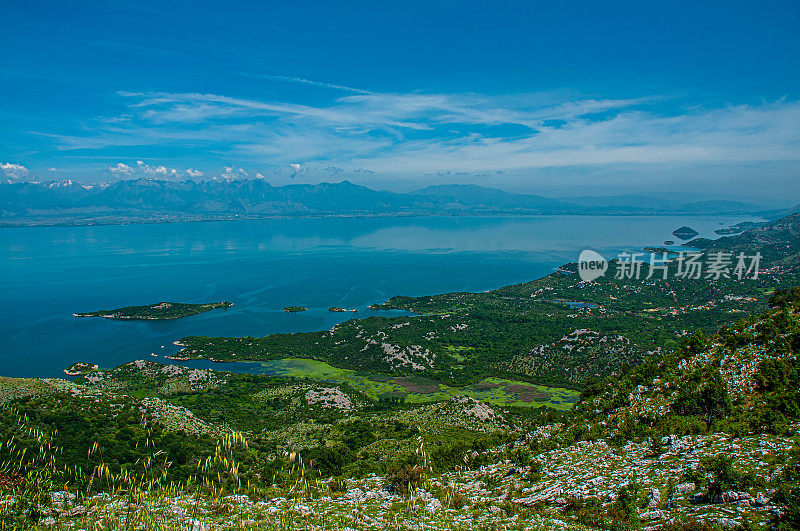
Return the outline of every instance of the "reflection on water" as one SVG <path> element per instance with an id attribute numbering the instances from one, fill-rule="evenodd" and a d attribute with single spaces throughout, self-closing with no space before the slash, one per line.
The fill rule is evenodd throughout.
<path id="1" fill-rule="evenodd" d="M 4 347 L 0 354 L 0 376 L 57 376 L 73 361 L 89 361 L 107 368 L 137 358 L 151 359 L 175 352 L 172 342 L 187 335 L 264 335 L 270 333 L 326 329 L 355 315 L 327 312 L 329 306 L 359 308 L 358 318 L 374 315 L 366 306 L 397 294 L 418 295 L 456 291 L 481 291 L 542 276 L 566 261 L 574 260 L 585 246 L 608 252 L 661 244 L 678 226 L 687 225 L 712 238 L 714 229 L 746 218 L 540 216 L 536 217 L 450 217 L 271 220 L 151 225 L 22 228 L 0 229 L 0 309 L 0 333 Z M 71 313 L 165 301 L 191 302 L 232 301 L 235 306 L 179 320 L 131 322 L 73 318 Z M 282 307 L 299 304 L 310 309 L 300 314 L 286 314 Z"/>

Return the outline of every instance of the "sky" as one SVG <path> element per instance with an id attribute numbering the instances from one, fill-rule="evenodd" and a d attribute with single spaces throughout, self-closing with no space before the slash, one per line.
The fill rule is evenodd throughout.
<path id="1" fill-rule="evenodd" d="M 274 184 L 348 180 L 376 188 L 406 191 L 432 184 L 468 183 L 547 195 L 598 195 L 616 193 L 714 193 L 779 199 L 800 199 L 800 1 L 718 2 L 488 2 L 446 1 L 405 2 L 161 1 L 68 2 L 4 0 L 0 5 L 0 74 L 0 169 L 7 179 L 107 182 L 123 178 L 264 178 Z"/>

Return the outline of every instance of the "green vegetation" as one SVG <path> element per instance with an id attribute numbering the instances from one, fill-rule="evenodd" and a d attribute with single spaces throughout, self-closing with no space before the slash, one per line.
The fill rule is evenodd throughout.
<path id="1" fill-rule="evenodd" d="M 76 317 L 100 317 L 117 320 L 159 320 L 176 319 L 198 314 L 219 308 L 227 308 L 234 304 L 225 300 L 221 302 L 198 304 L 166 302 L 143 306 L 133 306 L 110 310 L 100 310 L 93 312 L 72 314 Z"/>
<path id="2" fill-rule="evenodd" d="M 543 405 L 567 411 L 578 400 L 579 392 L 570 389 L 545 387 L 522 381 L 509 380 L 490 377 L 470 385 L 459 387 L 453 387 L 422 377 L 390 376 L 334 367 L 322 361 L 300 358 L 285 358 L 278 360 L 259 363 L 270 374 L 301 379 L 307 378 L 321 382 L 329 381 L 346 384 L 373 400 L 391 397 L 396 397 L 409 404 L 417 404 L 448 400 L 454 396 L 467 396 L 488 403 L 499 405 L 527 407 L 537 407 Z"/>
<path id="3" fill-rule="evenodd" d="M 296 312 L 300 312 L 307 311 L 307 308 L 299 306 L 288 306 L 283 309 L 286 312 L 292 312 L 292 313 Z"/>
<path id="4" fill-rule="evenodd" d="M 790 291 L 777 291 L 769 300 L 769 307 L 761 313 L 721 328 L 716 335 L 709 337 L 699 332 L 685 339 L 680 348 L 619 375 L 588 384 L 582 393 L 581 402 L 576 411 L 589 424 L 601 420 L 615 420 L 626 439 L 641 440 L 650 437 L 659 439 L 667 434 L 682 435 L 722 431 L 730 433 L 770 433 L 789 436 L 796 433 L 796 425 L 800 417 L 800 396 L 795 392 L 800 386 L 800 373 L 796 361 L 800 346 L 800 322 L 797 317 L 800 306 L 800 291 L 794 289 Z M 637 402 L 656 405 L 664 412 L 656 419 L 622 408 L 635 394 Z M 669 387 L 658 387 L 652 382 L 673 382 Z"/>
<path id="5" fill-rule="evenodd" d="M 751 521 L 766 523 L 778 509 L 784 529 L 797 515 L 797 450 L 786 451 L 800 424 L 796 358 L 800 345 L 800 291 L 775 291 L 764 311 L 721 329 L 715 334 L 689 334 L 677 349 L 601 381 L 588 384 L 574 410 L 561 412 L 546 408 L 490 407 L 465 395 L 434 403 L 413 403 L 370 396 L 345 383 L 326 382 L 331 367 L 316 361 L 317 379 L 198 370 L 139 360 L 108 371 L 84 364 L 71 368 L 80 373 L 75 381 L 0 379 L 0 474 L 15 496 L 15 505 L 0 509 L 6 528 L 53 518 L 37 508 L 52 503 L 52 491 L 73 492 L 76 507 L 100 507 L 109 500 L 132 500 L 136 516 L 148 529 L 177 499 L 187 511 L 202 509 L 194 518 L 218 518 L 215 507 L 227 507 L 225 515 L 277 526 L 289 521 L 325 527 L 324 521 L 292 520 L 297 503 L 319 508 L 333 521 L 351 517 L 356 488 L 382 492 L 374 505 L 357 505 L 384 523 L 402 513 L 402 519 L 427 517 L 442 527 L 457 528 L 479 513 L 509 528 L 549 528 L 554 498 L 545 497 L 555 482 L 564 482 L 564 503 L 556 502 L 557 517 L 574 529 L 636 529 L 664 514 L 676 515 L 675 522 L 710 521 L 707 511 L 724 519 L 724 508 L 740 499 L 754 500 L 745 513 Z M 295 500 L 271 513 L 255 513 L 251 505 L 224 501 L 231 493 L 275 507 L 278 499 Z M 667 509 L 660 506 L 680 481 L 704 502 L 700 506 L 685 495 L 671 498 Z M 79 518 L 121 518 L 120 512 L 97 510 Z M 433 385 L 427 378 L 409 378 L 401 384 L 419 388 Z M 434 501 L 456 513 L 428 509 Z M 379 505 L 386 495 L 400 505 Z M 695 469 L 685 463 L 691 457 L 699 462 Z"/>
<path id="6" fill-rule="evenodd" d="M 267 374 L 258 375 L 195 369 L 140 360 L 107 370 L 82 362 L 67 369 L 75 380 L 0 378 L 0 530 L 33 527 L 203 529 L 206 524 L 228 529 L 425 528 L 452 529 L 711 529 L 726 527 L 793 529 L 798 525 L 800 401 L 800 301 L 796 216 L 723 240 L 732 249 L 764 249 L 766 271 L 755 280 L 713 279 L 627 280 L 608 278 L 589 284 L 578 282 L 574 263 L 540 280 L 480 294 L 460 293 L 418 298 L 396 297 L 381 307 L 411 310 L 419 316 L 352 320 L 325 332 L 274 335 L 263 338 L 186 338 L 180 355 L 223 360 L 259 360 Z"/>
<path id="7" fill-rule="evenodd" d="M 374 317 L 344 322 L 327 331 L 238 338 L 192 337 L 180 339 L 185 347 L 178 356 L 222 361 L 243 360 L 278 360 L 284 358 L 309 358 L 324 361 L 336 367 L 379 374 L 424 376 L 447 386 L 465 386 L 492 376 L 550 387 L 581 389 L 586 382 L 618 373 L 628 366 L 636 366 L 659 353 L 675 349 L 688 331 L 699 330 L 706 334 L 766 307 L 769 292 L 798 285 L 800 268 L 800 214 L 774 224 L 753 230 L 760 231 L 757 239 L 745 234 L 719 240 L 736 252 L 754 253 L 763 247 L 762 274 L 755 279 L 717 278 L 677 278 L 679 264 L 673 255 L 666 280 L 658 273 L 648 280 L 649 266 L 642 263 L 640 279 L 613 278 L 617 263 L 612 262 L 609 274 L 591 283 L 580 282 L 576 264 L 563 265 L 557 272 L 532 282 L 509 286 L 484 293 L 453 293 L 424 297 L 394 297 L 374 309 L 401 309 L 419 314 L 411 317 Z"/>

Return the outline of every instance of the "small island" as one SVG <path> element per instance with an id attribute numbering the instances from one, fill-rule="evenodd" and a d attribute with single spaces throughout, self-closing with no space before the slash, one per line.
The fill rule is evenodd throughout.
<path id="1" fill-rule="evenodd" d="M 349 310 L 345 308 L 336 306 L 333 306 L 328 309 L 329 312 L 358 312 L 358 309 L 355 309 Z"/>
<path id="2" fill-rule="evenodd" d="M 684 241 L 693 238 L 699 234 L 696 230 L 688 226 L 684 226 L 679 228 L 672 232 L 673 235 Z"/>
<path id="3" fill-rule="evenodd" d="M 288 306 L 283 309 L 285 312 L 289 312 L 291 313 L 307 311 L 307 308 L 300 306 Z"/>
<path id="4" fill-rule="evenodd" d="M 161 320 L 176 319 L 194 315 L 219 308 L 227 308 L 234 304 L 227 301 L 218 302 L 201 304 L 162 302 L 152 305 L 124 307 L 112 310 L 99 310 L 94 312 L 80 313 L 74 313 L 74 317 L 99 317 L 117 320 Z"/>

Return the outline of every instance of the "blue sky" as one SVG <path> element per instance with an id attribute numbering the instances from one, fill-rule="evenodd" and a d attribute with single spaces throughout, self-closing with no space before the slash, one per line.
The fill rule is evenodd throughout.
<path id="1" fill-rule="evenodd" d="M 774 197 L 800 197 L 800 2 L 787 2 L 567 2 L 148 2 L 36 2 L 5 0 L 0 7 L 5 29 L 0 34 L 0 168 L 8 178 L 102 181 L 141 176 L 172 178 L 263 177 L 276 184 L 347 179 L 375 187 L 406 190 L 433 183 L 465 182 L 552 195 L 661 191 L 716 192 Z"/>

